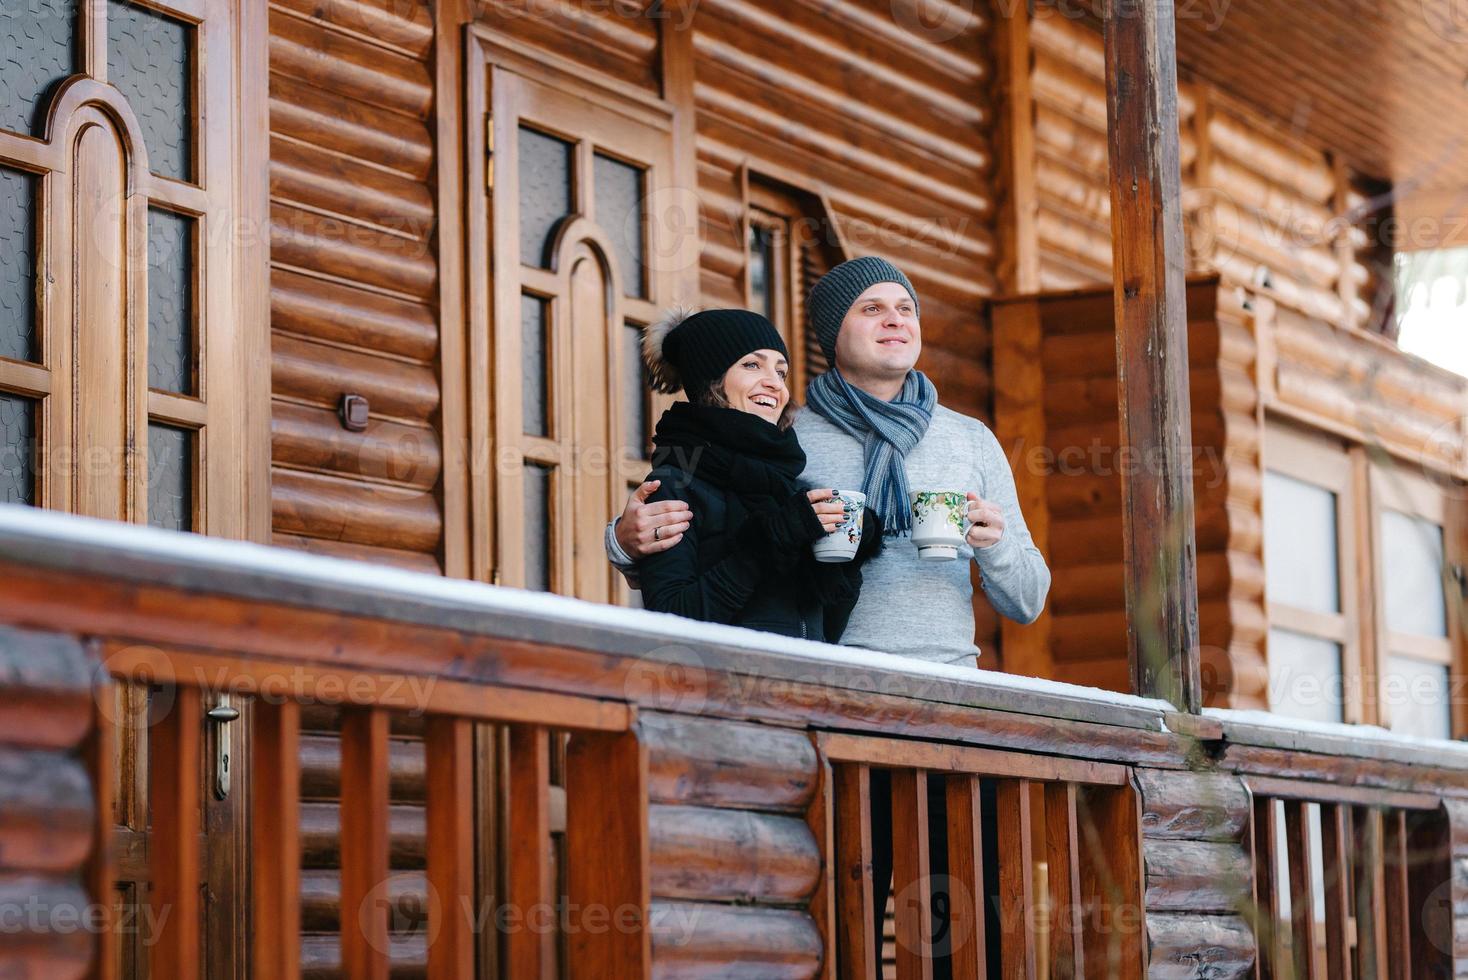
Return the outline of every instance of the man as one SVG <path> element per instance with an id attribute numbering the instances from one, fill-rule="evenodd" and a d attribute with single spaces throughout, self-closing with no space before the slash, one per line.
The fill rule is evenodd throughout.
<path id="1" fill-rule="evenodd" d="M 977 655 L 968 558 L 977 563 L 989 602 L 1001 614 L 1022 623 L 1032 623 L 1043 608 L 1051 576 L 1024 523 L 1006 456 L 987 425 L 937 404 L 932 382 L 914 368 L 921 352 L 920 306 L 910 281 L 895 265 L 878 257 L 863 257 L 842 263 L 817 282 L 808 299 L 809 320 L 833 369 L 812 381 L 794 426 L 808 458 L 803 485 L 863 490 L 889 536 L 885 549 L 865 566 L 863 588 L 841 643 L 935 662 L 973 666 Z M 628 571 L 637 559 L 676 546 L 695 516 L 680 501 L 645 503 L 656 484 L 645 484 L 635 492 L 621 516 L 608 527 L 606 546 L 613 562 Z M 910 490 L 966 490 L 971 526 L 957 562 L 924 562 L 907 539 L 911 529 Z"/>
<path id="2" fill-rule="evenodd" d="M 889 536 L 885 548 L 865 565 L 863 589 L 840 643 L 946 664 L 975 665 L 977 654 L 968 558 L 977 563 L 989 602 L 1001 615 L 1029 624 L 1042 612 L 1051 576 L 1025 525 L 1006 457 L 994 434 L 982 422 L 940 406 L 932 383 L 914 368 L 922 349 L 918 298 L 908 278 L 892 263 L 874 256 L 843 262 L 815 284 L 808 301 L 808 318 L 833 369 L 813 380 L 794 426 L 807 457 L 803 485 L 863 490 Z M 681 501 L 645 502 L 656 483 L 640 486 L 605 536 L 609 557 L 630 576 L 636 559 L 676 546 L 695 517 Z M 970 528 L 958 562 L 921 562 L 911 542 L 910 490 L 966 490 Z M 928 800 L 934 917 L 931 956 L 934 980 L 951 977 L 944 910 L 953 904 L 942 894 L 946 859 L 946 805 L 942 779 L 930 779 Z M 880 956 L 881 923 L 891 885 L 892 837 L 889 772 L 873 767 L 870 785 L 875 931 Z M 985 828 L 993 827 L 994 792 L 984 783 Z"/>

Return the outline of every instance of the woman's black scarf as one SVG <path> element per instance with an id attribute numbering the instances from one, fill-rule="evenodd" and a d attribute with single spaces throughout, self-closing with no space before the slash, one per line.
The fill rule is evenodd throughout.
<path id="1" fill-rule="evenodd" d="M 798 478 L 807 461 L 793 428 L 784 430 L 757 415 L 731 408 L 676 402 L 660 418 L 653 439 L 655 449 L 652 461 L 654 467 L 669 466 L 697 477 L 739 498 L 750 511 L 771 509 L 783 503 L 799 489 Z"/>

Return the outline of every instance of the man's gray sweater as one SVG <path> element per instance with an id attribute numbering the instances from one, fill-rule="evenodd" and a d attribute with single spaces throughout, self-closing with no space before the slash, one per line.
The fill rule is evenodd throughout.
<path id="1" fill-rule="evenodd" d="M 997 544 L 976 551 L 964 543 L 956 561 L 920 561 L 909 536 L 887 537 L 882 553 L 864 566 L 861 594 L 840 643 L 935 662 L 973 666 L 979 651 L 975 644 L 970 559 L 977 563 L 988 600 L 999 613 L 1021 623 L 1031 623 L 1042 611 L 1052 576 L 1033 542 L 1018 504 L 1013 476 L 998 440 L 984 423 L 938 405 L 923 439 L 905 460 L 910 490 L 972 491 L 1000 508 L 1006 521 L 1003 535 Z M 809 408 L 798 413 L 795 428 L 808 460 L 800 482 L 808 488 L 861 490 L 864 474 L 864 445 Z M 617 563 L 627 563 L 609 525 L 607 536 L 608 555 Z"/>
<path id="2" fill-rule="evenodd" d="M 1013 476 L 998 440 L 984 423 L 938 405 L 922 441 L 904 458 L 910 490 L 971 491 L 1001 508 L 1006 525 L 999 543 L 976 551 L 964 543 L 957 561 L 921 561 L 908 535 L 887 538 L 882 553 L 863 566 L 863 589 L 840 643 L 937 662 L 973 666 L 976 654 L 970 559 L 977 561 L 985 594 L 997 612 L 1021 623 L 1031 623 L 1042 611 L 1052 578 L 1044 559 L 1033 542 L 1018 504 Z M 861 489 L 864 475 L 863 444 L 808 407 L 798 414 L 795 427 L 808 461 L 800 482 L 810 488 Z"/>

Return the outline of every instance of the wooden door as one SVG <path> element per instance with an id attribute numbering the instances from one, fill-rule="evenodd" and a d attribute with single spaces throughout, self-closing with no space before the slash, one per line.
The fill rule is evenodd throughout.
<path id="1" fill-rule="evenodd" d="M 469 259 L 474 274 L 470 337 L 475 446 L 488 448 L 488 467 L 475 466 L 475 576 L 506 584 L 604 601 L 625 600 L 625 588 L 604 559 L 602 528 L 648 469 L 647 448 L 654 403 L 646 385 L 640 355 L 641 333 L 670 300 L 675 270 L 659 258 L 677 253 L 662 212 L 671 198 L 671 108 L 642 92 L 529 60 L 472 29 L 468 101 L 471 137 L 470 186 L 484 189 L 470 202 Z"/>
<path id="2" fill-rule="evenodd" d="M 212 980 L 243 980 L 250 975 L 246 954 L 249 938 L 246 926 L 248 862 L 244 818 L 248 809 L 246 773 L 246 723 L 241 700 L 222 693 L 180 699 L 172 688 L 118 680 L 100 713 L 102 724 L 109 724 L 118 762 L 112 773 L 113 850 L 117 872 L 113 879 L 111 949 L 102 951 L 115 963 L 115 976 L 123 980 L 158 978 L 150 956 L 170 915 L 197 914 L 199 921 L 201 975 Z M 191 910 L 159 906 L 149 886 L 154 848 L 180 848 L 175 816 L 153 806 L 155 780 L 163 777 L 175 740 L 170 734 L 182 725 L 195 726 L 200 734 L 198 758 L 182 761 L 194 773 L 191 805 L 197 808 L 197 848 L 200 855 L 197 902 Z"/>

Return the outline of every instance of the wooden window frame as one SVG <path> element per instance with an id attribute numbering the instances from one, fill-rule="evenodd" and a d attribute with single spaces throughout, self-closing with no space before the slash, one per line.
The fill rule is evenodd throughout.
<path id="1" fill-rule="evenodd" d="M 36 399 L 36 505 L 146 524 L 148 425 L 154 421 L 193 432 L 191 529 L 214 535 L 265 540 L 269 534 L 269 502 L 259 494 L 269 473 L 268 275 L 263 261 L 265 200 L 265 77 L 264 16 L 242 0 L 145 0 L 140 6 L 189 25 L 193 42 L 191 90 L 193 180 L 183 181 L 154 174 L 144 164 L 146 149 L 136 117 L 119 90 L 107 84 L 107 3 L 84 4 L 78 9 L 79 71 L 52 94 L 42 137 L 0 131 L 0 164 L 38 175 L 37 246 L 36 363 L 0 359 L 0 390 Z M 147 379 L 147 231 L 150 205 L 196 221 L 192 274 L 195 389 L 191 396 L 150 389 Z M 72 158 L 81 130 L 99 127 L 116 139 L 123 172 L 102 178 L 121 181 L 125 195 L 117 218 L 72 213 L 79 180 Z M 82 322 L 94 308 L 117 312 L 123 335 L 114 339 L 126 367 L 117 389 L 90 390 L 90 375 L 76 373 L 73 348 L 89 339 Z M 125 245 L 115 276 L 88 275 L 80 262 L 74 235 L 110 233 L 96 222 L 117 219 Z M 99 450 L 121 461 L 121 479 L 89 480 L 72 461 Z"/>
<path id="2" fill-rule="evenodd" d="M 674 195 L 673 105 L 629 84 L 589 72 L 584 65 L 552 53 L 512 47 L 487 27 L 470 23 L 465 30 L 466 205 L 465 246 L 468 267 L 469 441 L 475 448 L 470 476 L 471 570 L 474 578 L 509 585 L 522 584 L 524 538 L 520 520 L 523 483 L 516 460 L 538 461 L 557 467 L 551 482 L 558 490 L 583 438 L 564 428 L 606 430 L 609 465 L 604 487 L 578 483 L 605 513 L 599 514 L 596 541 L 586 541 L 589 525 L 571 534 L 573 516 L 588 509 L 561 491 L 552 509 L 552 522 L 563 529 L 552 555 L 551 591 L 628 601 L 630 593 L 606 563 L 600 544 L 600 528 L 651 467 L 646 455 L 621 453 L 623 328 L 650 326 L 674 300 L 681 251 L 649 213 L 645 217 L 645 299 L 626 295 L 611 244 L 588 216 L 595 214 L 594 158 L 597 153 L 644 168 L 644 197 L 654 205 Z M 572 217 L 557 230 L 559 255 L 548 270 L 524 265 L 519 256 L 517 160 L 518 132 L 522 122 L 575 144 Z M 607 356 L 604 364 L 607 405 L 593 407 L 576 397 L 571 339 L 557 318 L 570 316 L 572 253 L 581 248 L 602 264 L 607 283 Z M 520 409 L 519 304 L 522 291 L 549 299 L 551 439 L 524 436 Z M 656 395 L 649 406 L 654 417 L 672 399 Z M 575 421 L 555 417 L 571 410 Z"/>
<path id="3" fill-rule="evenodd" d="M 1270 420 L 1266 425 L 1261 473 L 1273 472 L 1332 492 L 1336 500 L 1336 572 L 1340 611 L 1333 614 L 1294 607 L 1265 597 L 1268 628 L 1276 628 L 1339 644 L 1341 650 L 1342 720 L 1347 723 L 1365 722 L 1363 638 L 1358 556 L 1362 554 L 1364 544 L 1359 533 L 1362 509 L 1357 468 L 1347 449 L 1336 441 Z M 1261 490 L 1261 511 L 1265 506 Z"/>
<path id="4" fill-rule="evenodd" d="M 1433 523 L 1443 529 L 1444 563 L 1449 567 L 1462 567 L 1458 537 L 1461 525 L 1449 493 L 1423 475 L 1411 471 L 1401 464 L 1369 463 L 1368 468 L 1368 526 L 1366 530 L 1371 545 L 1369 571 L 1376 582 L 1384 582 L 1384 550 L 1381 543 L 1383 514 L 1387 509 Z M 1391 718 L 1384 685 L 1386 667 L 1392 655 L 1405 656 L 1447 667 L 1450 711 L 1450 737 L 1457 737 L 1468 729 L 1468 708 L 1452 696 L 1455 681 L 1462 673 L 1463 630 L 1461 601 L 1443 584 L 1447 636 L 1436 638 L 1394 632 L 1388 629 L 1384 595 L 1377 589 L 1372 597 L 1376 605 L 1371 648 L 1375 675 L 1381 680 L 1377 687 L 1376 710 L 1378 723 L 1390 727 Z"/>

